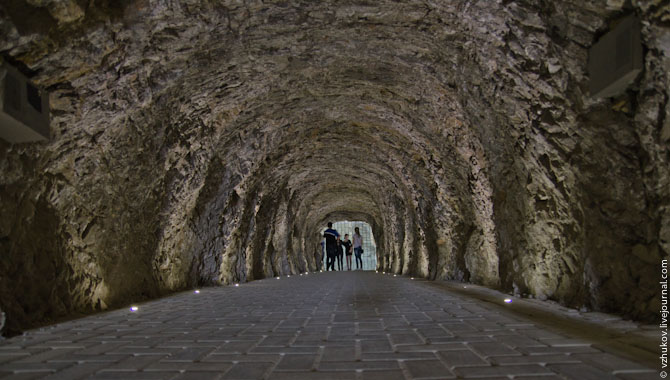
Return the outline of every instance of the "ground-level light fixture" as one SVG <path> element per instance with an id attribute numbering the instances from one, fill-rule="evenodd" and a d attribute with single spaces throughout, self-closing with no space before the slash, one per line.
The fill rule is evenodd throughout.
<path id="1" fill-rule="evenodd" d="M 510 298 L 505 298 L 504 301 L 506 303 L 512 303 L 512 299 Z"/>
<path id="2" fill-rule="evenodd" d="M 235 285 L 235 287 L 239 287 L 239 283 L 235 283 L 234 287 Z"/>
<path id="3" fill-rule="evenodd" d="M 140 309 L 136 306 L 131 306 L 130 309 L 131 312 L 135 312 L 139 310 Z"/>
<path id="4" fill-rule="evenodd" d="M 196 289 L 194 292 L 195 294 L 199 294 L 200 292 L 201 291 Z"/>

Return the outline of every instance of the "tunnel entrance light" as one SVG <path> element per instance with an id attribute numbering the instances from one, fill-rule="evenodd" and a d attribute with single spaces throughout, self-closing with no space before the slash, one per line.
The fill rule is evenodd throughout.
<path id="1" fill-rule="evenodd" d="M 377 267 L 376 241 L 371 227 L 369 223 L 362 221 L 356 221 L 343 220 L 334 222 L 332 228 L 339 232 L 341 238 L 343 239 L 345 234 L 349 234 L 349 239 L 353 244 L 353 239 L 352 237 L 356 227 L 358 227 L 362 238 L 362 244 L 363 252 L 361 256 L 362 266 L 362 270 L 371 271 L 376 269 Z M 352 252 L 351 259 L 351 270 L 356 270 L 356 256 Z M 348 270 L 346 259 L 347 255 L 343 255 L 343 269 L 344 271 Z M 327 256 L 324 250 L 323 255 L 323 267 L 326 267 L 326 262 Z M 324 227 L 321 231 L 322 236 L 326 228 Z M 338 265 L 336 260 L 336 270 L 339 270 Z M 324 247 L 325 245 L 325 241 L 323 241 Z"/>

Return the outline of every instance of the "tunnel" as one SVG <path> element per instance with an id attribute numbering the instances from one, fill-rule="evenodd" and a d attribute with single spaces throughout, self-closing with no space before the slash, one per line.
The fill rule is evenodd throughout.
<path id="1" fill-rule="evenodd" d="M 34 1 L 11 0 L 0 3 L 0 58 L 48 94 L 50 121 L 47 141 L 16 143 L 0 140 L 0 306 L 5 319 L 3 334 L 10 335 L 72 317 L 112 309 L 198 287 L 230 285 L 317 271 L 319 246 L 326 223 L 346 220 L 367 222 L 375 239 L 375 270 L 437 282 L 453 281 L 493 288 L 522 298 L 553 301 L 570 308 L 612 313 L 637 321 L 658 323 L 661 309 L 660 264 L 670 253 L 670 76 L 670 6 L 659 1 L 364 1 L 270 1 L 68 0 Z M 597 97 L 589 91 L 589 48 L 631 14 L 640 21 L 643 68 L 630 84 L 616 96 Z"/>

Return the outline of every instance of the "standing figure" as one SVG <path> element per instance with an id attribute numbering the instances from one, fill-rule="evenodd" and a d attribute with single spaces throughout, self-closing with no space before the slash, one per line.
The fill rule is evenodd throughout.
<path id="1" fill-rule="evenodd" d="M 352 244 L 348 237 L 350 235 L 346 234 L 344 236 L 344 240 L 341 245 L 345 248 L 346 259 L 347 265 L 348 270 L 351 270 L 352 263 L 351 259 L 352 253 Z"/>
<path id="2" fill-rule="evenodd" d="M 359 229 L 358 227 L 355 227 L 355 231 L 353 235 L 353 246 L 356 259 L 356 269 L 362 269 L 363 263 L 362 265 L 362 260 L 361 256 L 363 252 L 362 245 L 362 238 L 360 234 Z"/>
<path id="3" fill-rule="evenodd" d="M 327 223 L 328 227 L 325 231 L 323 235 L 326 241 L 326 256 L 327 254 L 326 268 L 327 272 L 331 267 L 331 270 L 335 270 L 334 264 L 335 260 L 338 250 L 338 244 L 339 234 L 336 230 L 332 229 L 332 222 Z"/>
<path id="4" fill-rule="evenodd" d="M 337 262 L 338 270 L 341 271 L 343 270 L 343 265 L 344 247 L 341 240 L 338 237 L 337 241 L 338 245 L 337 256 Z"/>

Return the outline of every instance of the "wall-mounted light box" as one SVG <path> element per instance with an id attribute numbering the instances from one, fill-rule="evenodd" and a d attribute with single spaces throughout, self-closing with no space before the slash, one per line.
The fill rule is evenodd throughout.
<path id="1" fill-rule="evenodd" d="M 590 79 L 589 87 L 592 97 L 612 97 L 623 93 L 634 81 L 643 68 L 643 51 L 641 41 L 641 29 L 639 20 L 634 16 L 628 16 L 622 20 L 610 31 L 601 37 L 589 50 L 588 70 Z"/>
<path id="2" fill-rule="evenodd" d="M 48 93 L 32 83 L 21 73 L 6 63 L 0 62 L 0 137 L 8 142 L 13 143 L 44 141 L 49 139 L 49 106 Z"/>

